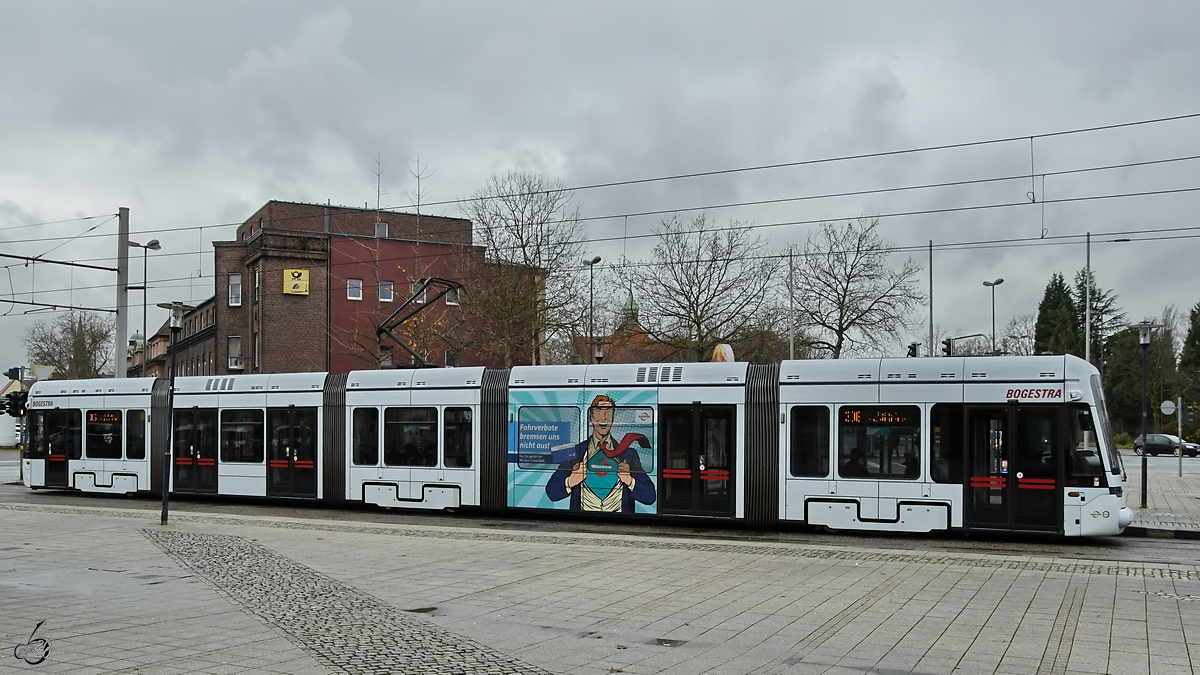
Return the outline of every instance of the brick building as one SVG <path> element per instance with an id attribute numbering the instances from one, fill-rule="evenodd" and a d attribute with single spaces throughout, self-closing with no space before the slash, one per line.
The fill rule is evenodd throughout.
<path id="1" fill-rule="evenodd" d="M 215 294 L 186 315 L 178 346 L 180 375 L 329 371 L 336 372 L 383 367 L 408 367 L 414 359 L 388 338 L 378 339 L 375 327 L 412 295 L 415 281 L 428 277 L 455 279 L 457 270 L 480 267 L 485 249 L 472 244 L 472 222 L 464 219 L 322 205 L 269 201 L 237 228 L 235 241 L 215 242 Z M 438 299 L 418 316 L 396 329 L 397 334 L 434 365 L 497 365 L 454 341 L 454 327 L 462 315 L 457 291 Z M 140 367 L 140 349 L 129 359 L 131 374 Z"/>

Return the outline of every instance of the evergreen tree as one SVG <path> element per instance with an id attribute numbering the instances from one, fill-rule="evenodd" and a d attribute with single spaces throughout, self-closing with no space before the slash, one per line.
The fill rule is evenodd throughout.
<path id="1" fill-rule="evenodd" d="M 1105 359 L 1102 370 L 1103 374 L 1103 384 L 1109 417 L 1117 430 L 1136 436 L 1140 431 L 1142 404 L 1141 353 L 1137 328 L 1127 328 L 1108 337 L 1105 343 Z"/>
<path id="2" fill-rule="evenodd" d="M 1188 380 L 1200 380 L 1200 301 L 1190 311 L 1188 327 L 1179 359 L 1179 370 Z M 1200 382 L 1191 382 L 1188 388 L 1188 397 L 1192 400 L 1200 399 Z"/>
<path id="3" fill-rule="evenodd" d="M 1057 354 L 1069 354 L 1082 355 L 1083 343 L 1081 325 L 1077 320 L 1079 315 L 1073 297 L 1072 291 L 1067 285 L 1061 273 L 1055 272 L 1048 283 L 1042 300 L 1039 305 L 1034 337 L 1034 351 L 1039 354 L 1047 351 Z"/>
<path id="4" fill-rule="evenodd" d="M 1094 270 L 1090 279 L 1092 363 L 1099 362 L 1102 345 L 1107 337 L 1123 329 L 1126 323 L 1126 313 L 1118 307 L 1116 294 L 1111 290 L 1102 289 L 1096 283 Z M 1073 291 L 1077 315 L 1075 321 L 1081 332 L 1081 348 L 1085 345 L 1086 337 L 1084 333 L 1086 322 L 1087 288 L 1085 284 L 1086 268 L 1076 273 Z"/>
<path id="5" fill-rule="evenodd" d="M 1200 402 L 1200 301 L 1190 311 L 1187 331 L 1185 335 L 1178 365 L 1179 374 L 1182 381 L 1182 394 L 1187 405 L 1195 410 Z M 1200 420 L 1193 419 L 1193 423 L 1185 429 L 1187 440 L 1194 440 L 1197 427 L 1200 427 Z"/>

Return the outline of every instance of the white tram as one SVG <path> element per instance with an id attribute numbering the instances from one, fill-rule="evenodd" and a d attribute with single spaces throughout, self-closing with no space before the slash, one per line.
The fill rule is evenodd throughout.
<path id="1" fill-rule="evenodd" d="M 1118 535 L 1131 521 L 1096 369 L 1072 356 L 799 361 L 770 366 L 739 363 L 629 364 L 373 371 L 177 378 L 173 401 L 166 380 L 142 379 L 40 382 L 29 392 L 30 442 L 23 457 L 26 486 L 112 493 L 161 492 L 163 462 L 170 458 L 170 492 L 429 509 L 480 508 L 490 513 L 555 510 L 737 520 L 762 528 L 797 522 L 831 529 L 922 532 L 941 530 L 1030 530 L 1077 536 Z"/>

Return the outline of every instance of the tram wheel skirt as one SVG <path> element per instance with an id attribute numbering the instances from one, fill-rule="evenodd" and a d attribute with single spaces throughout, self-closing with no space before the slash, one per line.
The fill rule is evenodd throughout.
<path id="1" fill-rule="evenodd" d="M 859 500 L 838 500 L 822 499 L 806 501 L 806 522 L 811 525 L 824 526 L 832 529 L 845 530 L 862 530 L 904 532 L 926 532 L 949 529 L 950 519 L 950 506 L 944 503 L 910 502 L 899 502 L 897 519 L 875 519 L 863 517 Z"/>

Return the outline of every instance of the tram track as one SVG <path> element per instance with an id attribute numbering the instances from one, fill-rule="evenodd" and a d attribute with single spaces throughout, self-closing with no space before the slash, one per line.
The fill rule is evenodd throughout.
<path id="1" fill-rule="evenodd" d="M 877 533 L 820 533 L 793 526 L 776 532 L 733 527 L 721 527 L 713 523 L 669 525 L 616 521 L 587 522 L 579 519 L 551 518 L 494 518 L 472 513 L 419 513 L 307 505 L 300 507 L 219 499 L 203 500 L 172 499 L 171 513 L 192 517 L 211 515 L 330 521 L 345 525 L 407 525 L 438 528 L 478 529 L 483 532 L 573 535 L 589 536 L 610 534 L 663 539 L 710 541 L 724 544 L 765 545 L 791 544 L 827 548 L 868 548 L 890 552 L 1034 556 L 1068 561 L 1100 561 L 1163 565 L 1195 565 L 1200 563 L 1200 545 L 1184 540 L 1123 537 L 1071 539 L 1008 532 L 988 533 L 881 534 Z M 138 496 L 101 496 L 62 492 L 32 491 L 18 484 L 0 485 L 0 507 L 21 508 L 122 509 L 157 513 L 158 500 Z"/>

